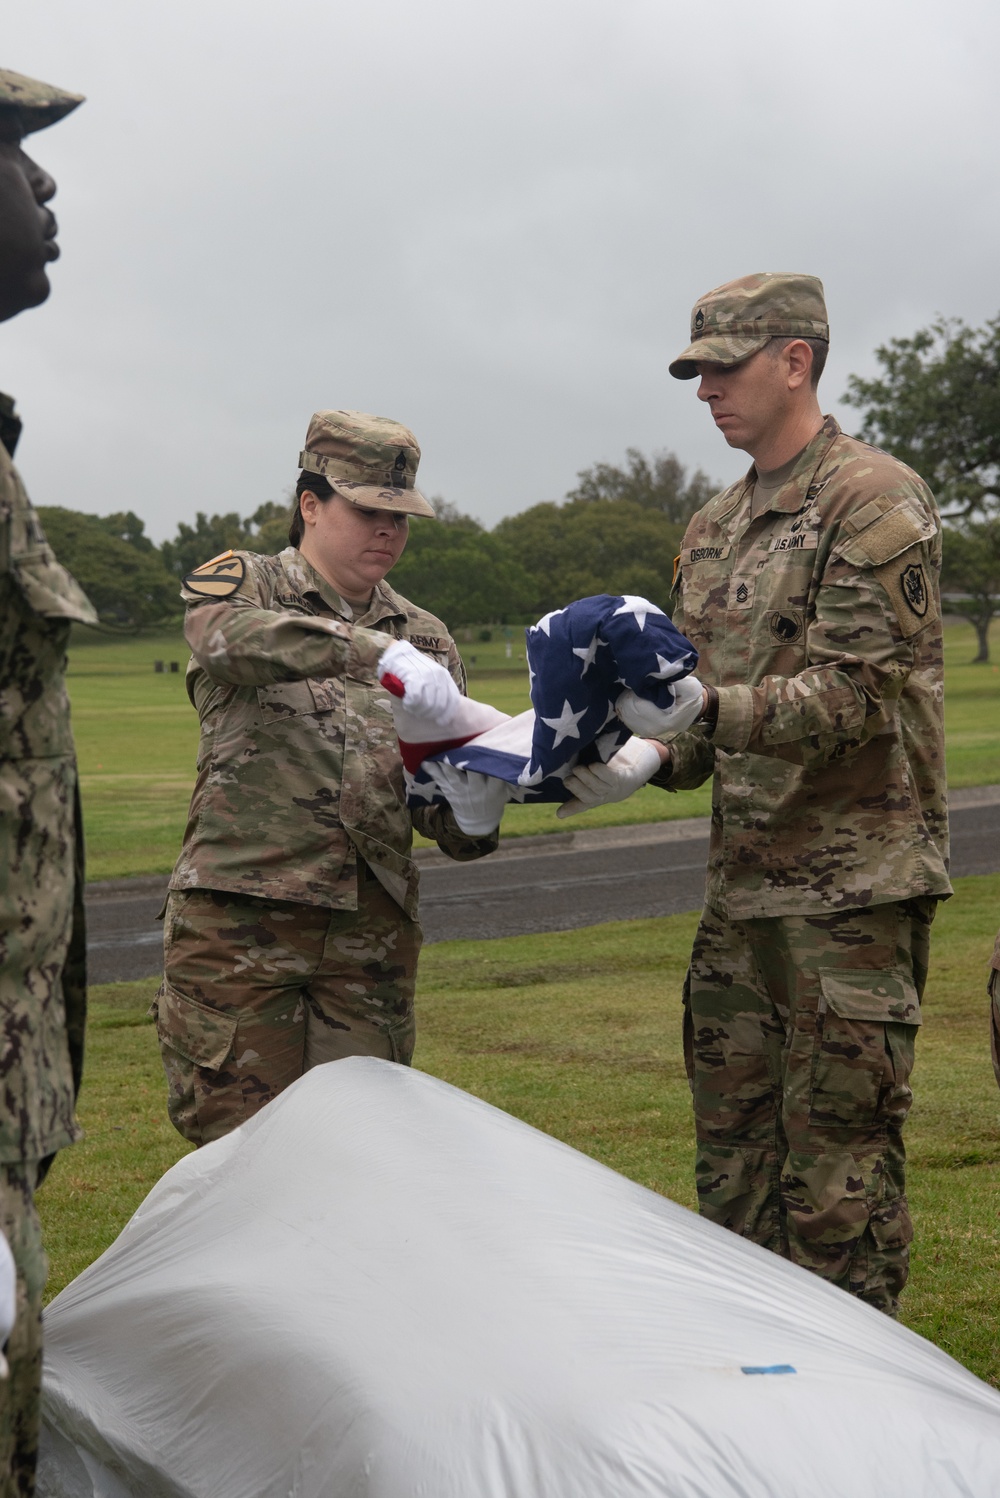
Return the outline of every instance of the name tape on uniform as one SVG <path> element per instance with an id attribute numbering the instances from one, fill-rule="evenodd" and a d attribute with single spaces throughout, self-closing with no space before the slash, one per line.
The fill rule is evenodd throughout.
<path id="1" fill-rule="evenodd" d="M 732 548 L 728 543 L 724 545 L 705 545 L 684 549 L 679 559 L 681 567 L 706 560 L 714 561 L 723 560 L 729 556 Z"/>
<path id="2" fill-rule="evenodd" d="M 771 553 L 799 550 L 812 550 L 818 548 L 818 532 L 814 530 L 809 530 L 780 535 L 773 538 L 768 548 Z"/>

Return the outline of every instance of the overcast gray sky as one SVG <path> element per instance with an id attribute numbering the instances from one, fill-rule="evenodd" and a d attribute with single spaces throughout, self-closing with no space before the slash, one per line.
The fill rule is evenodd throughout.
<path id="1" fill-rule="evenodd" d="M 33 139 L 34 153 L 57 176 L 61 250 L 49 303 L 0 327 L 0 387 L 15 395 L 27 426 L 18 458 L 35 501 L 97 512 L 134 508 L 157 540 L 200 509 L 249 511 L 287 490 L 312 409 L 353 406 L 406 421 L 422 445 L 421 485 L 489 523 L 541 500 L 560 498 L 589 463 L 622 460 L 626 447 L 667 448 L 725 481 L 748 462 L 727 448 L 689 386 L 669 379 L 666 363 L 686 342 L 690 306 L 700 292 L 750 270 L 804 270 L 823 277 L 834 331 L 823 404 L 838 413 L 848 373 L 872 371 L 874 347 L 946 313 L 978 323 L 999 313 L 997 168 L 999 7 L 984 0 L 845 0 L 820 6 L 803 0 L 501 0 L 74 0 L 34 0 L 5 14 L 2 64 L 89 95 L 79 112 Z"/>

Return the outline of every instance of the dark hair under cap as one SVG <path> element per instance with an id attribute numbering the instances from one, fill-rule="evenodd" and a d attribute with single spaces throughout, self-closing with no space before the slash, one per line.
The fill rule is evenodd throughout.
<path id="1" fill-rule="evenodd" d="M 295 488 L 295 496 L 289 522 L 288 538 L 291 545 L 299 547 L 304 534 L 304 524 L 301 513 L 300 500 L 303 493 L 308 492 L 313 494 L 323 503 L 335 492 L 324 476 L 302 470 L 299 475 Z"/>

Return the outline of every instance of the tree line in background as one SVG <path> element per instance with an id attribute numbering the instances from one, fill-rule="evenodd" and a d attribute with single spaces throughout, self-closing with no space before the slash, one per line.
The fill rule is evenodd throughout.
<path id="1" fill-rule="evenodd" d="M 453 629 L 470 624 L 526 622 L 573 599 L 601 592 L 643 594 L 668 608 L 673 565 L 687 521 L 717 488 L 699 469 L 692 477 L 672 452 L 647 457 L 631 448 L 622 467 L 601 463 L 582 471 L 562 502 L 541 503 L 503 520 L 491 531 L 443 500 L 434 501 L 439 520 L 413 522 L 409 543 L 390 580 L 399 591 L 442 617 Z M 949 610 L 969 616 L 978 634 L 978 660 L 988 660 L 990 622 L 1000 610 L 1000 316 L 979 329 L 945 318 L 907 338 L 893 340 L 875 351 L 880 373 L 873 380 L 851 376 L 845 400 L 862 412 L 861 436 L 906 462 L 924 477 L 936 494 L 945 521 L 942 584 Z M 54 506 L 39 509 L 43 525 L 57 556 L 75 573 L 107 624 L 134 631 L 179 615 L 178 580 L 187 572 L 228 548 L 274 553 L 286 545 L 290 498 L 285 503 L 265 502 L 250 516 L 198 513 L 194 524 L 180 523 L 175 538 L 156 547 L 132 512 L 97 517 Z"/>
<path id="2" fill-rule="evenodd" d="M 648 458 L 631 449 L 622 468 L 602 463 L 578 474 L 579 484 L 562 503 L 543 503 L 502 521 L 492 532 L 442 499 L 433 501 L 438 520 L 413 520 L 407 548 L 391 575 L 391 585 L 456 628 L 471 624 L 528 622 L 574 598 L 602 592 L 646 593 L 668 607 L 673 564 L 687 520 L 716 488 L 699 470 L 691 478 L 673 453 Z M 291 495 L 285 503 L 266 502 L 251 515 L 198 513 L 193 525 L 181 521 L 176 536 L 158 547 L 145 534 L 143 522 L 130 511 L 99 518 L 55 506 L 38 510 L 50 544 L 88 592 L 104 623 L 124 629 L 139 629 L 180 615 L 179 578 L 228 548 L 273 553 L 286 546 Z"/>

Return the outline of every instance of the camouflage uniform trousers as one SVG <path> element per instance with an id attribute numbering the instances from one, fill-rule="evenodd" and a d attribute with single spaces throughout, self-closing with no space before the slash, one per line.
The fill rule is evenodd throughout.
<path id="1" fill-rule="evenodd" d="M 843 912 L 732 921 L 706 906 L 696 936 L 685 986 L 685 1058 L 693 1096 L 697 1138 L 696 1179 L 701 1214 L 810 1270 L 893 1316 L 906 1281 L 912 1228 L 905 1194 L 903 1126 L 913 1097 L 909 1086 L 935 900 L 924 897 Z"/>
<path id="2" fill-rule="evenodd" d="M 36 1164 L 0 1164 L 0 1227 L 8 1240 L 17 1269 L 16 1316 L 14 1328 L 4 1350 L 10 1373 L 0 1385 L 0 1498 L 19 1498 L 34 1494 L 39 1433 L 42 1360 L 42 1296 L 47 1273 L 47 1263 L 33 1197 L 37 1171 Z"/>
<path id="3" fill-rule="evenodd" d="M 165 918 L 165 978 L 153 1006 L 168 1085 L 168 1112 L 182 1136 L 199 1146 L 225 1135 L 263 1107 L 313 1065 L 353 1055 L 375 1056 L 409 1065 L 415 1040 L 413 1000 L 421 931 L 379 884 L 371 870 L 359 862 L 358 910 L 347 911 L 204 889 L 169 894 Z"/>

